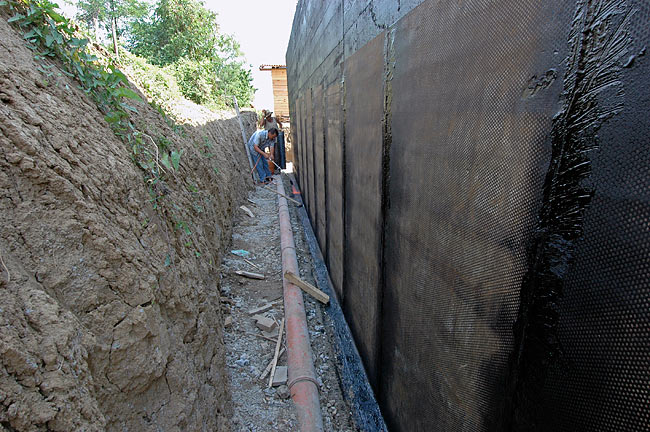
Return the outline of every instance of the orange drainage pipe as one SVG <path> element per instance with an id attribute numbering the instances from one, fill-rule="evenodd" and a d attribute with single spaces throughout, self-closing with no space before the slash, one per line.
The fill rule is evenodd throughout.
<path id="1" fill-rule="evenodd" d="M 323 431 L 323 424 L 319 398 L 318 382 L 316 378 L 303 301 L 302 291 L 297 287 L 283 278 L 285 319 L 288 357 L 288 385 L 297 413 L 301 432 Z M 288 203 L 284 196 L 285 192 L 281 177 L 275 176 L 277 187 L 279 203 L 279 221 L 281 236 L 282 264 L 283 274 L 288 271 L 298 275 L 299 271 L 289 214 Z"/>

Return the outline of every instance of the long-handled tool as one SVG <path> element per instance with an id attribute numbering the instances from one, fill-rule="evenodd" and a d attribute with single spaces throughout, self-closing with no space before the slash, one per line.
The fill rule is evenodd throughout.
<path id="1" fill-rule="evenodd" d="M 266 186 L 261 186 L 264 188 L 281 196 L 294 203 L 299 207 L 303 206 L 302 205 L 302 203 L 292 198 L 288 197 L 288 196 L 270 188 Z"/>
<path id="2" fill-rule="evenodd" d="M 273 164 L 281 171 L 283 169 L 272 159 L 270 159 Z"/>
<path id="3" fill-rule="evenodd" d="M 238 120 L 242 135 L 244 145 L 244 149 L 246 153 L 249 163 L 250 168 L 251 166 L 251 174 L 254 183 L 258 176 L 255 172 L 255 168 L 252 162 L 252 158 L 247 148 L 247 141 L 246 134 L 241 117 L 237 100 L 233 94 L 233 100 Z"/>

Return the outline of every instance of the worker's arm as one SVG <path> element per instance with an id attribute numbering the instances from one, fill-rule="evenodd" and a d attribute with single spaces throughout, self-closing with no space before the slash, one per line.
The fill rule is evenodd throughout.
<path id="1" fill-rule="evenodd" d="M 261 155 L 267 159 L 271 158 L 269 156 L 269 155 L 259 148 L 257 144 L 254 144 L 254 150 Z"/>
<path id="2" fill-rule="evenodd" d="M 279 119 L 276 118 L 276 121 L 279 127 L 280 128 L 284 127 L 282 125 L 282 124 Z"/>
<path id="3" fill-rule="evenodd" d="M 270 146 L 270 158 L 268 159 L 273 160 L 274 160 L 274 146 Z"/>

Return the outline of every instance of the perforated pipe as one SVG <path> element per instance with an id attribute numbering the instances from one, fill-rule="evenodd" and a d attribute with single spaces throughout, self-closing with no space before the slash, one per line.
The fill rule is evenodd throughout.
<path id="1" fill-rule="evenodd" d="M 314 370 L 313 359 L 305 313 L 302 291 L 297 287 L 283 278 L 285 316 L 288 358 L 288 385 L 296 410 L 301 432 L 323 431 L 323 425 L 319 399 L 318 384 Z M 287 199 L 283 197 L 285 192 L 280 175 L 275 177 L 279 201 L 279 220 L 281 236 L 282 264 L 283 274 L 288 271 L 298 275 L 299 271 L 289 214 Z"/>

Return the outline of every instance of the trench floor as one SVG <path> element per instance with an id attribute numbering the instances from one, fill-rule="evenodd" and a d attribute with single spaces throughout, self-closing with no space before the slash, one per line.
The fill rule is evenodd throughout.
<path id="1" fill-rule="evenodd" d="M 258 186 L 249 194 L 248 201 L 242 203 L 254 214 L 253 219 L 239 208 L 235 216 L 231 246 L 224 256 L 221 271 L 222 278 L 221 289 L 224 318 L 230 316 L 231 324 L 225 329 L 224 336 L 227 355 L 227 366 L 233 403 L 232 431 L 293 431 L 298 429 L 294 408 L 286 387 L 268 387 L 269 375 L 264 379 L 259 378 L 273 358 L 279 325 L 283 317 L 282 290 L 282 271 L 278 217 L 277 194 Z M 356 431 L 348 405 L 343 397 L 336 365 L 332 330 L 326 323 L 324 308 L 307 294 L 303 294 L 316 372 L 320 384 L 320 397 L 325 431 Z M 301 278 L 315 285 L 311 257 L 294 204 L 290 204 L 290 213 Z M 276 321 L 276 329 L 265 336 L 252 318 L 250 311 L 271 302 L 273 306 L 262 314 Z M 251 279 L 235 274 L 236 270 L 241 270 L 266 275 L 264 280 Z M 278 366 L 287 366 L 286 352 L 279 357 Z M 249 256 L 241 257 L 231 251 L 246 251 Z M 284 175 L 285 191 L 292 189 Z M 285 349 L 286 332 L 281 345 Z M 268 186 L 275 190 L 275 184 Z"/>

